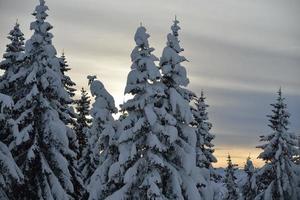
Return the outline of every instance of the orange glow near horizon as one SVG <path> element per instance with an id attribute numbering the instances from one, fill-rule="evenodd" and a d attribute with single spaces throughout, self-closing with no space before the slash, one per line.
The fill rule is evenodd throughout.
<path id="1" fill-rule="evenodd" d="M 227 165 L 227 157 L 229 153 L 231 157 L 233 163 L 238 165 L 238 168 L 244 168 L 244 166 L 246 162 L 247 157 L 250 155 L 252 161 L 255 167 L 261 167 L 264 163 L 265 162 L 260 159 L 257 159 L 258 156 L 261 151 L 261 149 L 252 148 L 252 149 L 245 148 L 239 147 L 233 148 L 232 146 L 230 147 L 217 147 L 214 153 L 214 154 L 217 158 L 218 162 L 213 164 L 213 166 L 217 168 L 220 167 L 226 167 Z"/>

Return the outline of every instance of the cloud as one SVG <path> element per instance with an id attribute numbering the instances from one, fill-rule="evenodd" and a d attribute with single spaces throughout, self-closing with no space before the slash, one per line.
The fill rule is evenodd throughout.
<path id="1" fill-rule="evenodd" d="M 154 54 L 159 57 L 165 45 L 167 32 L 169 32 L 172 19 L 176 13 L 181 22 L 180 40 L 185 50 L 183 54 L 191 61 L 185 64 L 190 80 L 189 88 L 199 94 L 201 89 L 205 90 L 208 102 L 211 106 L 209 110 L 210 119 L 214 126 L 212 130 L 216 135 L 215 141 L 219 152 L 221 148 L 238 149 L 242 152 L 240 157 L 246 156 L 248 151 L 257 143 L 258 135 L 269 131 L 265 115 L 270 113 L 271 108 L 269 104 L 275 101 L 277 88 L 282 85 L 291 116 L 291 131 L 300 132 L 300 90 L 300 42 L 299 38 L 300 32 L 299 20 L 300 16 L 300 1 L 296 0 L 285 1 L 277 0 L 229 0 L 225 1 L 219 0 L 214 1 L 204 0 L 158 0 L 148 1 L 132 0 L 124 1 L 84 0 L 67 0 L 63 1 L 52 0 L 47 2 L 49 9 L 49 22 L 55 27 L 52 31 L 54 35 L 53 42 L 59 53 L 64 49 L 69 63 L 72 68 L 69 74 L 77 84 L 77 88 L 87 87 L 86 75 L 96 74 L 103 82 L 116 99 L 116 104 L 122 103 L 124 99 L 123 94 L 127 76 L 131 66 L 130 53 L 134 46 L 133 35 L 140 22 L 144 24 L 151 35 L 150 43 L 155 49 Z M 21 1 L 17 0 L 0 0 L 0 51 L 4 52 L 7 41 L 6 36 L 18 17 L 26 37 L 30 37 L 32 33 L 29 29 L 29 23 L 35 19 L 31 14 L 38 1 L 34 0 Z M 223 159 L 221 163 L 226 160 L 223 150 L 219 155 Z M 239 158 L 239 151 L 235 150 L 235 156 Z"/>

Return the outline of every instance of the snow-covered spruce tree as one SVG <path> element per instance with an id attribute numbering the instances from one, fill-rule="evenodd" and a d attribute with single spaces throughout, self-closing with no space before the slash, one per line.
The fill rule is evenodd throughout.
<path id="1" fill-rule="evenodd" d="M 215 136 L 210 133 L 211 127 L 212 129 L 212 125 L 208 120 L 208 114 L 206 110 L 209 106 L 205 103 L 205 99 L 203 91 L 201 91 L 201 95 L 200 97 L 195 99 L 195 106 L 197 107 L 192 110 L 196 122 L 195 124 L 197 129 L 196 130 L 197 136 L 196 153 L 197 157 L 196 162 L 197 166 L 202 168 L 203 167 L 210 169 L 212 169 L 212 163 L 217 162 L 216 158 L 213 154 L 214 151 L 212 141 L 215 137 Z"/>
<path id="2" fill-rule="evenodd" d="M 12 99 L 8 96 L 0 93 L 0 200 L 6 200 L 15 199 L 16 193 L 20 192 L 20 185 L 23 184 L 23 175 L 21 171 L 18 167 L 14 160 L 8 147 L 5 143 L 5 141 L 7 134 L 12 134 L 12 127 L 14 122 L 11 118 L 11 112 L 13 105 Z"/>
<path id="3" fill-rule="evenodd" d="M 26 61 L 21 67 L 18 72 L 18 79 L 22 84 L 18 85 L 15 101 L 14 112 L 18 126 L 15 135 L 15 147 L 13 154 L 23 172 L 25 182 L 23 192 L 19 194 L 21 199 L 52 199 L 57 200 L 82 199 L 83 189 L 82 182 L 75 167 L 76 154 L 69 148 L 70 142 L 69 138 L 73 131 L 67 126 L 62 116 L 62 107 L 64 107 L 64 102 L 69 102 L 70 98 L 62 83 L 63 75 L 61 72 L 59 58 L 56 57 L 56 51 L 52 43 L 52 34 L 48 31 L 53 28 L 46 20 L 48 7 L 45 4 L 45 0 L 40 0 L 40 4 L 36 6 L 34 13 L 36 20 L 30 24 L 30 29 L 34 31 L 33 35 L 26 43 Z M 68 116 L 66 112 L 64 116 Z"/>
<path id="4" fill-rule="evenodd" d="M 64 100 L 61 100 L 62 107 L 61 109 L 62 111 L 60 115 L 61 115 L 61 117 L 65 122 L 66 123 L 71 125 L 74 126 L 76 125 L 75 114 L 74 110 L 73 109 L 74 100 L 71 98 L 75 96 L 75 93 L 76 89 L 74 88 L 76 84 L 75 84 L 67 74 L 68 71 L 71 70 L 71 69 L 67 63 L 65 53 L 64 55 L 64 51 L 59 59 L 60 65 L 60 70 L 62 74 L 62 79 L 61 81 L 64 86 L 65 90 L 68 92 L 69 96 L 70 97 L 68 101 Z M 64 114 L 67 113 L 67 115 Z"/>
<path id="5" fill-rule="evenodd" d="M 113 97 L 109 94 L 102 83 L 98 80 L 94 80 L 97 76 L 88 76 L 90 88 L 92 96 L 95 96 L 95 101 L 92 106 L 91 112 L 92 120 L 92 124 L 90 128 L 87 132 L 87 146 L 83 150 L 83 156 L 80 162 L 80 168 L 82 172 L 85 184 L 89 184 L 91 177 L 95 172 L 95 176 L 93 181 L 97 182 L 97 174 L 100 171 L 96 172 L 95 171 L 101 162 L 101 158 L 100 151 L 102 155 L 108 153 L 104 150 L 107 146 L 105 134 L 111 134 L 106 131 L 115 131 L 112 129 L 106 130 L 105 131 L 106 127 L 110 127 L 114 120 L 112 114 L 117 112 L 117 109 L 115 108 L 114 101 Z M 98 188 L 97 191 L 89 191 L 91 192 L 96 192 L 92 194 L 92 199 L 96 198 L 98 194 Z M 89 187 L 94 189 L 102 185 L 92 185 L 91 183 Z"/>
<path id="6" fill-rule="evenodd" d="M 194 120 L 190 104 L 191 100 L 197 96 L 186 88 L 189 82 L 185 67 L 180 64 L 187 59 L 183 56 L 179 55 L 183 50 L 179 44 L 178 33 L 180 29 L 178 25 L 179 21 L 175 18 L 174 24 L 171 27 L 172 32 L 167 35 L 167 45 L 164 49 L 160 61 L 160 68 L 162 72 L 161 82 L 163 83 L 166 97 L 162 101 L 159 116 L 166 127 L 169 128 L 168 133 L 170 137 L 170 141 L 171 151 L 168 151 L 167 160 L 171 163 L 168 167 L 172 174 L 169 181 L 171 182 L 171 188 L 167 188 L 175 195 L 175 199 L 211 199 L 214 197 L 214 193 L 210 185 L 210 171 L 204 168 L 197 167 L 196 160 L 196 150 L 197 138 L 196 129 L 190 125 Z"/>
<path id="7" fill-rule="evenodd" d="M 67 125 L 67 134 L 69 142 L 69 149 L 77 154 L 76 158 L 77 159 L 72 161 L 72 166 L 74 166 L 74 170 L 72 170 L 72 173 L 76 176 L 81 176 L 81 175 L 78 168 L 78 158 L 79 158 L 81 154 L 80 149 L 79 140 L 76 133 L 76 125 L 77 127 L 76 119 L 76 115 L 73 107 L 75 102 L 73 98 L 75 94 L 76 89 L 74 88 L 76 84 L 75 84 L 67 74 L 67 72 L 71 69 L 67 63 L 66 58 L 64 53 L 64 51 L 59 59 L 58 57 L 60 64 L 60 70 L 62 75 L 61 78 L 61 83 L 62 83 L 70 98 L 66 99 L 60 99 L 60 103 L 58 111 L 60 119 Z"/>
<path id="8" fill-rule="evenodd" d="M 269 125 L 272 129 L 272 133 L 268 135 L 260 137 L 260 140 L 266 143 L 257 147 L 262 148 L 263 152 L 258 157 L 266 162 L 264 166 L 258 170 L 257 179 L 259 193 L 256 199 L 261 199 L 268 200 L 266 199 L 281 200 L 293 200 L 300 199 L 299 188 L 299 177 L 296 173 L 300 168 L 293 161 L 293 157 L 299 155 L 299 151 L 296 146 L 297 144 L 297 138 L 295 134 L 288 131 L 289 119 L 290 115 L 287 110 L 287 106 L 282 95 L 281 89 L 279 89 L 276 103 L 272 104 L 272 115 L 268 115 L 270 123 Z"/>
<path id="9" fill-rule="evenodd" d="M 244 170 L 247 175 L 247 178 L 245 183 L 242 188 L 242 190 L 243 196 L 245 200 L 251 200 L 255 199 L 255 198 L 257 194 L 257 189 L 255 173 L 255 169 L 252 162 L 250 157 L 248 157 L 246 163 L 245 167 L 244 165 Z"/>
<path id="10" fill-rule="evenodd" d="M 97 80 L 92 80 L 91 85 L 91 91 L 92 95 L 96 97 L 92 107 L 91 113 L 93 117 L 93 122 L 89 134 L 90 157 L 92 166 L 91 165 L 92 170 L 88 173 L 93 173 L 90 179 L 88 189 L 90 195 L 88 199 L 92 200 L 105 199 L 103 198 L 120 187 L 116 184 L 120 184 L 121 179 L 114 180 L 113 177 L 109 177 L 109 170 L 112 165 L 118 161 L 119 152 L 118 149 L 118 139 L 117 124 L 112 116 L 112 114 L 117 112 L 117 108 L 115 106 L 113 97 L 108 93 L 101 82 Z M 96 170 L 93 168 L 97 167 Z"/>
<path id="11" fill-rule="evenodd" d="M 237 165 L 232 163 L 232 161 L 230 155 L 228 155 L 228 165 L 224 172 L 226 172 L 224 181 L 227 191 L 227 192 L 224 199 L 227 200 L 238 200 L 239 198 L 238 186 L 237 186 L 235 173 L 237 169 L 236 167 Z"/>
<path id="12" fill-rule="evenodd" d="M 3 55 L 3 59 L 0 63 L 0 69 L 4 70 L 3 74 L 0 78 L 0 90 L 3 94 L 7 94 L 10 96 L 14 94 L 16 90 L 15 74 L 18 72 L 20 64 L 23 62 L 24 56 L 24 35 L 21 31 L 20 28 L 20 24 L 16 23 L 13 29 L 9 32 L 9 36 L 7 37 L 11 42 L 7 45 L 6 46 L 6 51 Z"/>
<path id="13" fill-rule="evenodd" d="M 134 37 L 136 45 L 131 54 L 132 66 L 127 78 L 127 84 L 125 90 L 125 94 L 130 94 L 133 96 L 121 106 L 121 112 L 127 113 L 122 116 L 120 128 L 120 136 L 118 139 L 118 150 L 120 153 L 118 161 L 112 164 L 108 172 L 108 177 L 109 187 L 105 194 L 106 199 L 129 199 L 133 200 L 156 199 L 176 199 L 169 189 L 163 184 L 167 184 L 171 188 L 170 183 L 164 183 L 171 175 L 171 171 L 167 170 L 169 164 L 166 161 L 166 152 L 170 148 L 166 145 L 168 138 L 172 137 L 171 133 L 167 132 L 176 129 L 166 124 L 162 124 L 155 112 L 163 105 L 159 105 L 158 101 L 163 93 L 163 89 L 158 81 L 160 77 L 159 69 L 154 62 L 158 60 L 152 53 L 155 49 L 150 47 L 148 40 L 150 36 L 147 32 L 144 26 L 138 27 Z M 122 182 L 121 188 L 119 184 L 120 177 Z M 165 111 L 164 115 L 169 115 Z"/>
<path id="14" fill-rule="evenodd" d="M 87 132 L 89 129 L 90 125 L 92 121 L 88 116 L 90 115 L 90 103 L 91 101 L 89 96 L 88 95 L 87 91 L 83 88 L 81 90 L 81 95 L 80 99 L 76 100 L 75 101 L 76 106 L 75 108 L 77 112 L 76 119 L 75 132 L 77 136 L 79 145 L 79 154 L 78 158 L 79 160 L 81 159 L 83 155 L 82 156 L 83 149 L 85 149 L 87 145 Z"/>
<path id="15" fill-rule="evenodd" d="M 59 113 L 60 117 L 64 122 L 65 124 L 69 125 L 68 128 L 67 134 L 70 142 L 69 141 L 69 146 L 71 150 L 75 152 L 78 158 L 80 154 L 79 143 L 76 133 L 76 132 L 72 131 L 71 128 L 75 128 L 77 124 L 76 121 L 76 115 L 74 109 L 73 110 L 74 101 L 72 98 L 75 94 L 76 89 L 74 88 L 76 84 L 75 84 L 67 74 L 67 72 L 71 69 L 67 63 L 66 58 L 64 53 L 64 51 L 59 59 L 60 65 L 60 70 L 62 74 L 61 79 L 62 77 L 61 81 L 65 89 L 68 93 L 70 98 L 68 100 L 64 99 L 60 99 L 60 106 Z"/>
<path id="16" fill-rule="evenodd" d="M 65 88 L 69 94 L 71 96 L 69 97 L 74 97 L 76 89 L 74 88 L 76 84 L 71 79 L 66 73 L 71 70 L 71 69 L 68 64 L 66 60 L 66 57 L 64 52 L 63 52 L 60 58 L 61 67 L 61 71 L 63 75 L 63 79 L 62 82 L 63 83 Z"/>

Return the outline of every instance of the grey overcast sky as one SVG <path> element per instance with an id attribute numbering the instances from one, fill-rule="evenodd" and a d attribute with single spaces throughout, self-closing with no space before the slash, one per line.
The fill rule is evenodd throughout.
<path id="1" fill-rule="evenodd" d="M 48 20 L 55 28 L 51 31 L 54 35 L 53 42 L 59 54 L 64 50 L 72 70 L 69 74 L 77 84 L 78 89 L 87 86 L 86 76 L 90 74 L 96 74 L 114 96 L 119 105 L 124 99 L 123 94 L 127 76 L 131 65 L 129 56 L 134 45 L 133 36 L 141 21 L 151 35 L 150 44 L 157 50 L 153 53 L 159 57 L 165 45 L 166 37 L 175 14 L 179 17 L 181 29 L 180 36 L 181 43 L 185 50 L 183 54 L 191 62 L 185 63 L 190 80 L 189 88 L 198 93 L 203 89 L 207 97 L 207 102 L 210 106 L 209 111 L 210 120 L 214 126 L 212 131 L 216 136 L 215 143 L 217 156 L 220 162 L 215 166 L 224 166 L 226 153 L 231 153 L 234 161 L 242 166 L 249 153 L 255 158 L 260 150 L 254 147 L 259 144 L 258 135 L 270 133 L 266 116 L 271 110 L 270 103 L 274 102 L 278 88 L 282 87 L 291 116 L 290 130 L 300 134 L 300 12 L 300 0 L 153 0 L 149 1 L 135 0 L 45 0 L 50 9 Z M 27 39 L 32 35 L 28 25 L 35 19 L 31 15 L 38 0 L 0 0 L 0 51 L 4 52 L 7 41 L 6 36 L 18 18 L 20 25 Z M 262 162 L 256 161 L 257 166 Z"/>

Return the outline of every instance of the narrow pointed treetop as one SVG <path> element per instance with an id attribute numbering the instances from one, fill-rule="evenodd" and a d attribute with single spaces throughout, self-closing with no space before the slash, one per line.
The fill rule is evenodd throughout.
<path id="1" fill-rule="evenodd" d="M 61 67 L 61 71 L 63 75 L 63 79 L 62 81 L 66 90 L 67 90 L 70 96 L 70 97 L 74 97 L 76 89 L 74 88 L 76 85 L 66 73 L 71 70 L 71 69 L 68 64 L 66 58 L 65 53 L 63 52 L 60 58 Z"/>
<path id="2" fill-rule="evenodd" d="M 30 40 L 27 41 L 25 47 L 26 47 L 25 52 L 28 53 L 33 53 L 32 50 L 38 51 L 39 48 L 36 47 L 43 47 L 43 49 L 47 54 L 51 56 L 56 55 L 57 52 L 53 46 L 51 46 L 52 42 L 53 35 L 49 32 L 53 27 L 51 24 L 45 21 L 48 15 L 46 12 L 48 10 L 48 6 L 45 5 L 45 1 L 44 0 L 40 0 L 40 4 L 36 6 L 35 10 L 32 15 L 35 16 L 36 20 L 37 21 L 31 22 L 30 27 L 31 30 L 34 30 L 34 33 Z M 41 44 L 46 45 L 44 46 L 40 46 Z M 35 48 L 32 47 L 35 46 Z M 50 46 L 45 46 L 48 45 Z"/>
<path id="3" fill-rule="evenodd" d="M 48 6 L 45 5 L 45 1 L 43 0 L 39 0 L 40 4 L 36 6 L 35 10 L 33 14 L 36 17 L 37 21 L 42 22 L 45 20 L 48 15 L 46 12 L 48 10 L 49 10 Z"/>
<path id="4" fill-rule="evenodd" d="M 228 161 L 227 159 L 228 164 L 226 169 L 225 170 L 226 174 L 225 175 L 225 185 L 227 189 L 227 193 L 225 197 L 225 200 L 237 200 L 239 199 L 239 195 L 238 188 L 236 181 L 237 179 L 235 175 L 235 173 L 237 169 L 237 165 L 232 163 L 231 157 L 228 153 Z"/>
<path id="5" fill-rule="evenodd" d="M 255 169 L 253 165 L 253 163 L 250 156 L 248 157 L 247 158 L 246 163 L 244 169 L 247 173 L 248 171 L 253 173 Z"/>
<path id="6" fill-rule="evenodd" d="M 160 59 L 160 67 L 162 71 L 163 77 L 163 82 L 168 85 L 173 86 L 187 86 L 189 82 L 186 71 L 185 67 L 182 66 L 181 63 L 188 60 L 183 56 L 181 56 L 178 54 L 184 50 L 180 45 L 178 37 L 180 28 L 178 24 L 180 22 L 176 19 L 171 27 L 172 33 L 167 34 L 167 46 L 164 48 L 162 56 Z"/>
<path id="7" fill-rule="evenodd" d="M 247 178 L 245 183 L 242 188 L 242 190 L 243 196 L 245 200 L 251 200 L 255 199 L 255 198 L 257 194 L 257 190 L 255 169 L 251 160 L 250 156 L 249 156 L 246 161 L 246 163 L 244 167 L 244 170 L 247 175 Z"/>
<path id="8" fill-rule="evenodd" d="M 272 110 L 273 114 L 274 115 L 268 115 L 270 124 L 268 125 L 275 131 L 281 132 L 284 131 L 288 131 L 289 120 L 290 115 L 287 111 L 287 105 L 288 104 L 284 103 L 285 98 L 282 97 L 282 93 L 281 88 L 278 90 L 278 94 L 277 101 L 275 104 L 271 104 L 271 105 L 274 109 Z"/>
<path id="9" fill-rule="evenodd" d="M 70 98 L 66 99 L 61 102 L 62 106 L 60 114 L 61 114 L 63 119 L 64 119 L 65 123 L 72 125 L 73 127 L 76 126 L 76 116 L 73 106 L 75 102 L 73 98 L 75 95 L 76 90 L 75 87 L 76 85 L 68 75 L 67 72 L 72 69 L 68 65 L 64 51 L 59 59 L 60 67 L 60 71 L 62 75 L 61 77 L 61 81 L 64 86 L 64 89 L 67 91 L 68 95 Z M 78 144 L 74 144 L 74 149 L 76 145 L 78 149 Z M 67 113 L 67 115 L 66 115 L 63 113 Z M 73 149 L 71 149 L 75 151 L 77 150 Z M 76 138 L 73 139 L 76 140 Z"/>
<path id="10" fill-rule="evenodd" d="M 18 77 L 18 73 L 20 66 L 23 62 L 25 57 L 24 50 L 24 34 L 21 32 L 20 27 L 18 23 L 16 23 L 12 30 L 9 32 L 9 36 L 7 37 L 10 41 L 11 42 L 7 45 L 6 46 L 6 51 L 3 55 L 3 59 L 0 63 L 0 69 L 4 70 L 3 74 L 0 78 L 0 92 L 7 95 L 12 96 L 10 97 L 14 99 L 14 94 L 17 90 L 16 86 L 19 84 L 16 81 L 16 77 Z"/>
<path id="11" fill-rule="evenodd" d="M 227 165 L 228 163 L 227 169 L 232 170 L 230 169 L 236 170 L 236 168 L 238 165 L 237 164 L 233 164 L 230 154 L 228 154 L 227 159 Z"/>
<path id="12" fill-rule="evenodd" d="M 179 21 L 177 20 L 177 16 L 175 15 L 174 23 L 171 27 L 171 29 L 173 33 L 174 36 L 178 37 L 179 34 L 178 33 L 179 30 L 181 29 L 178 24 L 179 24 Z"/>
<path id="13" fill-rule="evenodd" d="M 6 53 L 4 53 L 3 58 L 6 60 L 3 60 L 0 64 L 0 68 L 6 70 L 10 65 L 18 60 L 22 54 L 19 54 L 24 51 L 24 39 L 25 41 L 24 35 L 21 31 L 20 29 L 20 25 L 17 23 L 16 23 L 12 30 L 9 32 L 9 36 L 7 37 L 11 42 L 10 44 L 6 45 Z"/>
<path id="14" fill-rule="evenodd" d="M 208 114 L 206 109 L 210 106 L 205 103 L 206 96 L 205 98 L 204 93 L 202 89 L 201 93 L 201 96 L 195 100 L 195 104 L 196 108 L 193 108 L 192 111 L 196 122 L 195 124 L 197 136 L 197 147 L 196 145 L 197 151 L 197 164 L 199 167 L 203 167 L 207 168 L 212 169 L 212 163 L 217 161 L 216 157 L 213 154 L 214 151 L 212 141 L 215 137 L 215 136 L 210 133 L 211 127 L 212 129 L 212 125 L 208 120 Z"/>
<path id="15" fill-rule="evenodd" d="M 75 132 L 77 136 L 79 145 L 79 159 L 83 158 L 82 157 L 82 153 L 83 149 L 85 149 L 87 145 L 88 135 L 87 137 L 87 132 L 90 127 L 90 125 L 92 121 L 89 117 L 90 113 L 90 103 L 91 101 L 89 96 L 88 95 L 87 91 L 83 88 L 81 90 L 81 95 L 80 99 L 76 100 L 75 103 L 76 103 L 77 117 L 75 129 Z"/>
<path id="16" fill-rule="evenodd" d="M 9 36 L 7 37 L 10 41 L 10 42 L 6 47 L 6 51 L 3 55 L 4 61 L 3 59 L 0 63 L 0 69 L 6 70 L 4 72 L 4 73 L 1 78 L 0 89 L 1 90 L 3 90 L 2 92 L 7 94 L 9 82 L 13 75 L 17 72 L 18 68 L 18 67 L 24 58 L 25 57 L 24 52 L 24 39 L 25 41 L 24 35 L 21 31 L 20 28 L 20 24 L 16 23 L 12 30 L 9 32 Z"/>
<path id="17" fill-rule="evenodd" d="M 136 46 L 133 50 L 131 54 L 131 59 L 132 63 L 131 68 L 132 69 L 129 74 L 127 80 L 127 84 L 125 90 L 125 94 L 129 94 L 129 93 L 133 94 L 133 95 L 145 90 L 148 84 L 148 82 L 144 80 L 148 79 L 151 81 L 155 81 L 160 78 L 160 74 L 158 69 L 154 62 L 158 60 L 158 58 L 150 53 L 154 51 L 154 48 L 150 47 L 149 46 L 148 38 L 151 36 L 146 32 L 146 28 L 142 26 L 138 27 L 134 37 L 135 43 L 136 41 Z"/>

